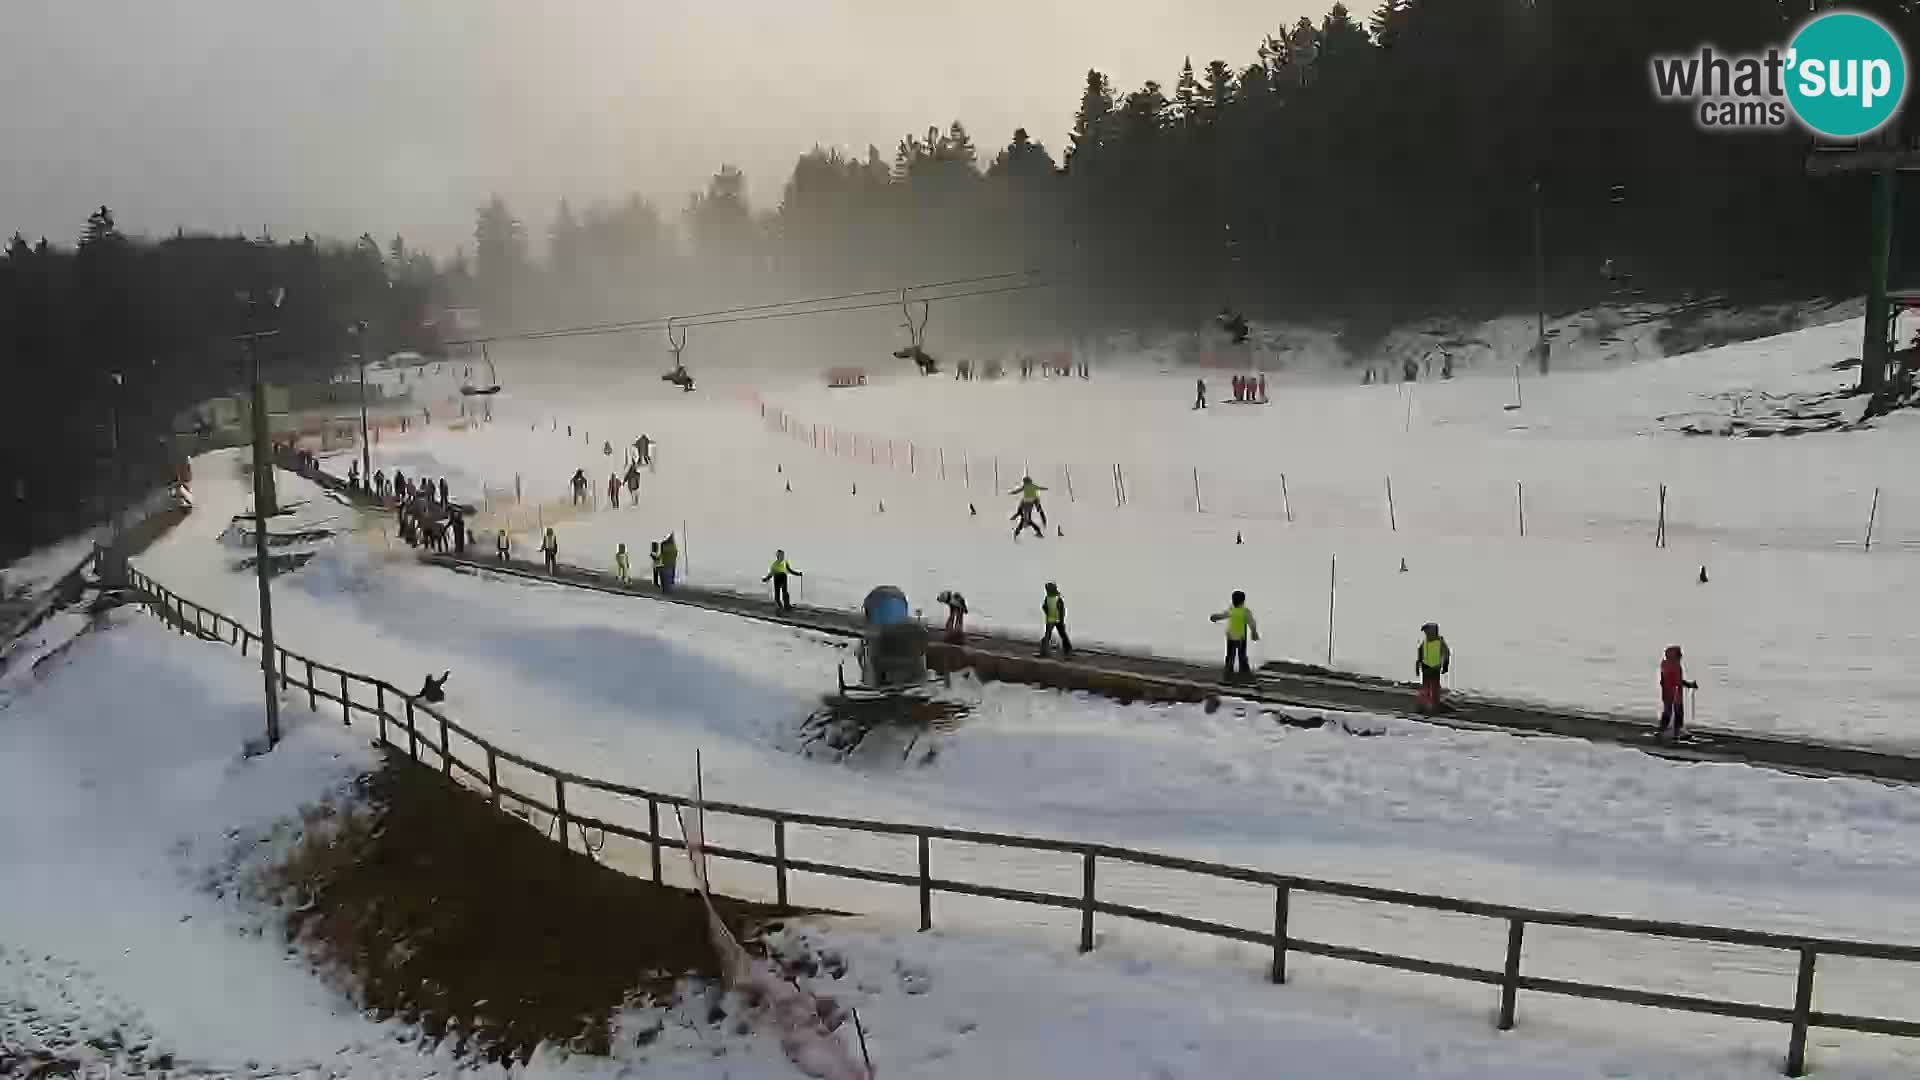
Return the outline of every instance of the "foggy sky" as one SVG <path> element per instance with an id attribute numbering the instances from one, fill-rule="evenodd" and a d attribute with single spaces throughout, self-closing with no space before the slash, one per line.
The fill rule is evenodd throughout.
<path id="1" fill-rule="evenodd" d="M 0 230 L 71 243 L 94 205 L 112 205 L 126 231 L 162 235 L 178 225 L 279 235 L 391 236 L 396 230 L 442 254 L 471 241 L 474 208 L 493 191 L 506 196 L 538 242 L 561 195 L 580 205 L 638 190 L 671 215 L 722 161 L 746 169 L 756 207 L 773 207 L 795 157 L 817 143 L 860 151 L 875 143 L 889 160 L 901 136 L 962 119 L 987 159 L 1021 125 L 1060 157 L 1087 67 L 1100 67 L 1123 92 L 1155 78 L 1171 89 L 1183 56 L 1247 66 L 1261 37 L 1320 7 L 1297 0 L 972 0 L 959 4 L 873 0 L 188 0 L 0 0 L 0 135 Z"/>

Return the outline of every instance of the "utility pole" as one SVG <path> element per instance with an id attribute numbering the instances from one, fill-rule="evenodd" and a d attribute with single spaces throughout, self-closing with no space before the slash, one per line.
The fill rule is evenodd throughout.
<path id="1" fill-rule="evenodd" d="M 275 336 L 278 330 L 251 330 L 240 338 L 246 351 L 252 406 L 252 422 L 256 574 L 258 583 L 261 648 L 260 652 L 266 711 L 267 746 L 270 751 L 280 740 L 279 695 L 277 661 L 271 606 L 271 568 L 268 560 L 267 529 L 268 518 L 274 511 L 273 465 L 268 448 L 267 396 L 261 376 L 257 348 L 258 339 Z M 266 298 L 276 310 L 284 299 L 284 289 L 274 288 Z M 247 298 L 250 319 L 260 300 L 249 294 Z"/>
<path id="2" fill-rule="evenodd" d="M 1535 271 L 1537 321 L 1537 341 L 1535 349 L 1539 373 L 1544 376 L 1549 370 L 1550 349 L 1545 332 L 1546 309 L 1545 294 L 1544 240 L 1543 233 L 1542 190 L 1540 182 L 1536 179 L 1532 185 L 1533 242 Z"/>
<path id="3" fill-rule="evenodd" d="M 354 330 L 358 349 L 362 434 L 362 449 L 361 480 L 366 490 L 371 490 L 372 484 L 366 374 L 368 359 L 367 322 L 363 320 L 356 323 Z"/>
<path id="4" fill-rule="evenodd" d="M 117 586 L 124 582 L 122 540 L 124 506 L 125 472 L 121 456 L 119 433 L 119 414 L 121 393 L 125 379 L 120 371 L 109 374 L 113 384 L 109 401 L 110 474 L 108 494 L 109 529 L 107 546 L 97 567 L 103 586 Z"/>
<path id="5" fill-rule="evenodd" d="M 1878 169 L 1873 174 L 1871 214 L 1869 290 L 1865 318 L 1860 389 L 1867 394 L 1878 393 L 1886 387 L 1890 356 L 1891 310 L 1888 279 L 1890 270 L 1895 182 L 1895 172 L 1890 169 Z"/>

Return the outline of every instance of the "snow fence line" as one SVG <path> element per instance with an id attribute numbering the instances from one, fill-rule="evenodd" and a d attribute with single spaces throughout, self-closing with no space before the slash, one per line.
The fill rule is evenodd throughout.
<path id="1" fill-rule="evenodd" d="M 951 454 L 944 445 L 846 430 L 802 419 L 744 389 L 740 399 L 757 410 L 766 429 L 821 454 L 898 473 L 917 481 L 997 494 L 1029 474 L 1044 480 L 1073 504 L 1081 497 L 1118 509 L 1134 506 L 1134 480 L 1145 474 L 1147 508 L 1293 525 L 1297 517 L 1286 470 L 1276 472 L 1277 482 L 1248 485 L 1244 476 L 1223 476 L 1194 464 L 1161 463 L 1146 469 L 1117 462 L 1105 463 L 1105 475 L 1084 463 L 1077 487 L 1073 463 L 1043 462 L 960 449 Z M 1457 525 L 1445 531 L 1462 535 L 1546 536 L 1583 541 L 1640 538 L 1663 550 L 1674 536 L 1710 541 L 1743 538 L 1762 545 L 1811 550 L 1873 550 L 1883 499 L 1880 486 L 1861 498 L 1854 521 L 1835 521 L 1832 508 L 1822 508 L 1819 525 L 1718 524 L 1669 515 L 1673 492 L 1665 481 L 1579 506 L 1529 495 L 1524 481 L 1514 480 L 1509 501 L 1500 485 L 1448 490 L 1429 482 L 1411 491 L 1423 501 L 1415 513 L 1438 504 L 1471 516 L 1475 528 L 1463 533 Z M 1302 476 L 1293 476 L 1293 489 L 1307 492 L 1305 516 L 1314 524 L 1399 529 L 1393 478 L 1388 472 L 1381 487 L 1367 493 L 1349 483 L 1302 485 Z M 1906 533 L 1888 540 L 1882 527 L 1880 546 L 1920 552 L 1920 535 Z"/>
<path id="2" fill-rule="evenodd" d="M 1118 917 L 1271 948 L 1270 981 L 1284 984 L 1289 953 L 1300 953 L 1499 987 L 1498 1028 L 1513 1028 L 1519 990 L 1786 1024 L 1791 1030 L 1783 1069 L 1789 1077 L 1805 1075 L 1807 1030 L 1817 1027 L 1920 1039 L 1920 1021 L 1815 1011 L 1812 1002 L 1817 962 L 1822 955 L 1920 964 L 1920 945 L 1865 942 L 1563 911 L 1544 910 L 1303 877 L 1094 843 L 820 815 L 709 801 L 602 781 L 547 766 L 493 744 L 386 681 L 328 665 L 279 647 L 259 659 L 264 671 L 279 678 L 283 691 L 305 690 L 313 709 L 323 700 L 340 705 L 343 723 L 352 726 L 356 710 L 376 720 L 378 744 L 486 794 L 493 806 L 527 820 L 572 851 L 575 829 L 584 855 L 596 857 L 588 830 L 625 837 L 648 846 L 652 881 L 662 885 L 662 850 L 686 848 L 686 841 L 661 834 L 661 806 L 769 822 L 772 852 L 702 845 L 705 856 L 772 867 L 777 904 L 788 905 L 790 874 L 801 872 L 911 888 L 918 893 L 920 931 L 932 929 L 932 898 L 936 891 L 1080 912 L 1080 951 L 1095 948 L 1095 915 Z M 1521 967 L 1527 925 L 1562 927 L 1792 952 L 1799 958 L 1792 1006 L 1774 1006 L 1525 975 Z M 1294 893 L 1335 897 L 1492 919 L 1507 924 L 1506 950 L 1499 969 L 1435 961 L 1297 936 L 1288 916 Z M 1105 901 L 1096 892 L 1101 861 L 1170 870 L 1271 888 L 1274 899 L 1272 927 L 1256 929 Z M 1080 894 L 1047 893 L 933 876 L 931 854 L 934 840 L 1075 856 L 1082 864 Z M 916 875 L 839 865 L 789 855 L 788 826 L 915 838 L 919 865 Z M 239 622 L 178 596 L 131 566 L 127 577 L 143 608 L 182 632 L 238 647 L 244 656 L 261 638 Z M 568 810 L 568 791 L 594 799 L 608 816 L 645 807 L 646 828 Z M 502 763 L 532 774 L 542 792 L 522 791 L 502 778 Z"/>

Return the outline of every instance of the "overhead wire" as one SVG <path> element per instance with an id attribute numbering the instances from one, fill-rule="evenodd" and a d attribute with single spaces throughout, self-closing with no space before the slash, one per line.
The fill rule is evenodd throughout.
<path id="1" fill-rule="evenodd" d="M 1052 286 L 1052 281 L 1030 281 L 1012 285 L 927 296 L 913 294 L 959 286 L 1039 276 L 1039 271 L 1027 270 L 944 280 L 885 289 L 866 290 L 827 296 L 740 306 L 717 310 L 467 338 L 447 343 L 453 345 L 517 341 L 530 341 L 639 332 L 671 326 L 708 326 L 893 307 L 904 293 L 908 302 L 915 300 L 927 302 L 1011 293 Z M 824 307 L 814 306 L 882 296 L 890 299 Z M 785 308 L 800 308 L 792 311 L 776 310 Z"/>

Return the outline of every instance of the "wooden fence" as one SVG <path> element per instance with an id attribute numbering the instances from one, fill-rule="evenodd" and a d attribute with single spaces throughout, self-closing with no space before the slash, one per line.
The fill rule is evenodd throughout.
<path id="1" fill-rule="evenodd" d="M 1096 916 L 1125 918 L 1270 949 L 1270 981 L 1284 983 L 1290 954 L 1324 957 L 1498 987 L 1497 1027 L 1513 1028 L 1519 992 L 1527 991 L 1784 1024 L 1790 1029 L 1784 1072 L 1791 1077 L 1805 1075 L 1807 1031 L 1815 1027 L 1920 1039 L 1920 1021 L 1818 1011 L 1812 1006 L 1817 962 L 1823 955 L 1920 964 L 1920 946 L 1866 942 L 1521 907 L 1318 879 L 1140 851 L 1112 845 L 812 814 L 709 801 L 705 811 L 767 822 L 771 829 L 772 853 L 707 845 L 708 856 L 770 867 L 778 904 L 787 905 L 791 874 L 806 873 L 909 888 L 917 894 L 920 930 L 932 928 L 932 896 L 937 893 L 979 897 L 1078 912 L 1080 951 L 1094 949 Z M 583 851 L 588 829 L 646 844 L 653 882 L 662 882 L 662 851 L 686 846 L 660 830 L 661 809 L 692 805 L 687 797 L 602 781 L 547 766 L 497 746 L 389 683 L 312 660 L 281 647 L 273 661 L 285 692 L 305 691 L 316 712 L 323 701 L 340 706 L 343 721 L 351 726 L 357 713 L 375 721 L 378 742 L 485 793 L 497 810 L 508 801 L 550 817 L 563 847 L 573 848 L 569 830 L 578 830 Z M 1569 928 L 1651 938 L 1749 947 L 1797 956 L 1792 1005 L 1768 1005 L 1528 975 L 1522 969 L 1522 952 L 1528 926 Z M 1295 896 L 1335 897 L 1487 919 L 1505 925 L 1507 943 L 1499 967 L 1479 967 L 1419 958 L 1300 936 L 1289 915 Z M 1271 889 L 1272 929 L 1256 929 L 1102 900 L 1097 887 L 1102 864 L 1165 869 Z M 1082 883 L 1077 894 L 1026 890 L 934 876 L 932 841 L 1071 855 L 1080 862 Z M 918 873 L 899 873 L 805 859 L 789 854 L 787 831 L 795 826 L 916 840 Z M 245 654 L 260 647 L 259 635 L 230 618 L 178 596 L 131 567 L 128 580 L 147 609 L 183 632 L 234 645 Z M 600 793 L 646 806 L 646 829 L 625 825 L 569 810 L 569 791 Z M 541 792 L 519 791 L 500 775 L 503 762 L 538 776 Z"/>

